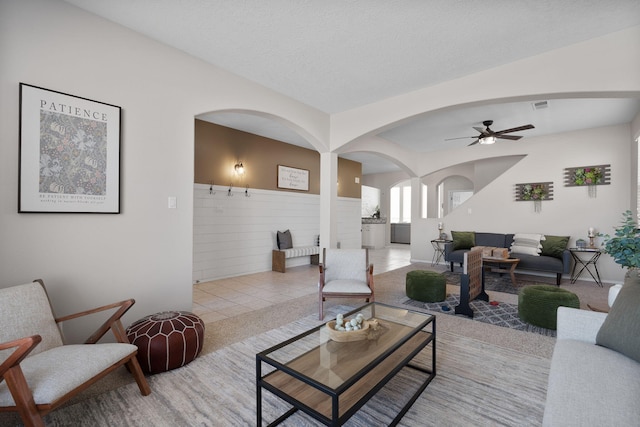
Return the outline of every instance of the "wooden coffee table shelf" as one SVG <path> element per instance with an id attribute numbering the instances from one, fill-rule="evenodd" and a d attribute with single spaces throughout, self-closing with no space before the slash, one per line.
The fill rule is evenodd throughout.
<path id="1" fill-rule="evenodd" d="M 515 274 L 514 273 L 517 266 L 520 260 L 519 258 L 508 258 L 486 257 L 482 257 L 483 267 L 490 268 L 493 272 L 506 273 L 510 274 L 511 281 L 514 286 L 516 286 Z M 504 265 L 508 265 L 509 268 L 501 268 L 500 264 Z"/>
<path id="2" fill-rule="evenodd" d="M 404 368 L 416 369 L 426 378 L 390 425 L 396 425 L 435 376 L 435 316 L 405 310 L 377 303 L 371 303 L 345 316 L 361 312 L 367 318 L 376 317 L 382 326 L 381 332 L 377 339 L 343 343 L 330 340 L 324 326 L 318 327 L 256 355 L 257 382 L 258 426 L 262 425 L 262 388 L 290 403 L 294 407 L 269 425 L 276 425 L 300 409 L 326 425 L 341 425 L 354 414 L 391 379 Z M 431 352 L 423 352 L 427 360 L 419 365 L 413 359 L 431 344 Z M 276 369 L 262 377 L 262 364 L 270 365 Z M 430 332 L 423 330 L 431 324 Z"/>

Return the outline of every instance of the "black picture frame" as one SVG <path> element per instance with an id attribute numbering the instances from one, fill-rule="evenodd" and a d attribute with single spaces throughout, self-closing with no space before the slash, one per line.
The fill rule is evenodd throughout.
<path id="1" fill-rule="evenodd" d="M 117 106 L 20 82 L 19 169 L 18 213 L 92 213 L 119 214 L 121 210 L 120 195 L 121 127 L 122 109 Z"/>

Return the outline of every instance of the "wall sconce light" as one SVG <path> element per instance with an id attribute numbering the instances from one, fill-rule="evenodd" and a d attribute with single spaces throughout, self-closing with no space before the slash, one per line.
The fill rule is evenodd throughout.
<path id="1" fill-rule="evenodd" d="M 244 167 L 242 163 L 243 162 L 239 162 L 235 164 L 234 168 L 237 175 L 243 175 L 245 171 L 244 172 Z"/>

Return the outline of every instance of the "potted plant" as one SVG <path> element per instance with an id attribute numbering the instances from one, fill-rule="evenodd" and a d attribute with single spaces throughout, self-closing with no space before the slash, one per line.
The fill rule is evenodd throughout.
<path id="1" fill-rule="evenodd" d="M 603 251 L 613 257 L 615 262 L 621 265 L 622 268 L 627 267 L 629 271 L 640 268 L 640 233 L 632 212 L 628 210 L 623 213 L 623 221 L 621 226 L 615 228 L 615 236 L 604 235 Z"/>
<path id="2" fill-rule="evenodd" d="M 380 210 L 379 206 L 376 206 L 376 207 L 373 214 L 372 215 L 373 218 L 375 218 L 379 219 L 380 217 Z"/>

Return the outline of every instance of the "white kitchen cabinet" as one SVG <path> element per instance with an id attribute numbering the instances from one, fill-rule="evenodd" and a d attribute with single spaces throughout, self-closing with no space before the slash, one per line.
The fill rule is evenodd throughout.
<path id="1" fill-rule="evenodd" d="M 377 249 L 384 248 L 385 244 L 385 224 L 362 224 L 362 248 L 368 248 Z"/>

